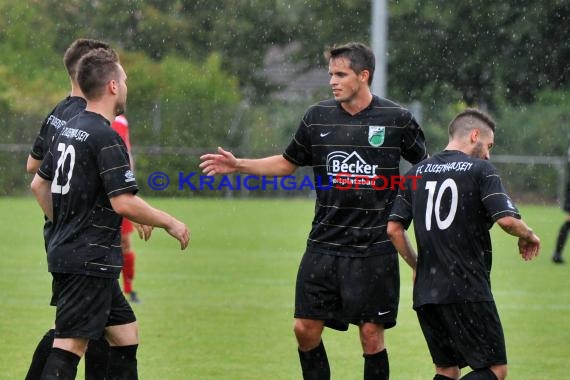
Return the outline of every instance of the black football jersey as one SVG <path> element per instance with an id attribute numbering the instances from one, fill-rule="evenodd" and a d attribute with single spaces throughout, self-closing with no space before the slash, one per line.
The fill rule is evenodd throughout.
<path id="1" fill-rule="evenodd" d="M 57 131 L 67 123 L 72 118 L 85 109 L 86 105 L 86 102 L 84 98 L 73 96 L 68 96 L 57 105 L 44 120 L 30 152 L 31 157 L 37 160 L 42 160 L 47 152 L 54 136 Z"/>
<path id="2" fill-rule="evenodd" d="M 427 156 L 423 132 L 409 111 L 393 102 L 374 96 L 370 106 L 355 115 L 349 115 L 336 100 L 322 101 L 307 110 L 293 139 L 284 153 L 284 157 L 296 166 L 312 166 L 316 191 L 316 209 L 311 231 L 308 238 L 308 244 L 314 251 L 343 256 L 364 256 L 394 253 L 395 250 L 386 234 L 387 219 L 396 193 L 388 183 L 399 174 L 400 156 L 415 164 Z"/>
<path id="3" fill-rule="evenodd" d="M 489 161 L 473 158 L 459 151 L 444 151 L 411 168 L 408 174 L 415 176 L 415 185 L 409 181 L 405 189 L 399 191 L 389 219 L 400 222 L 407 228 L 413 220 L 418 253 L 418 259 L 414 292 L 414 308 L 426 304 L 442 304 L 466 302 L 492 301 L 490 279 L 492 257 L 492 248 L 489 230 L 497 219 L 507 216 L 520 218 L 518 210 L 506 192 L 496 169 Z"/>
<path id="4" fill-rule="evenodd" d="M 58 131 L 38 173 L 43 178 L 52 182 L 51 187 L 54 214 L 53 221 L 53 234 L 48 246 L 48 267 L 50 272 L 85 274 L 103 277 L 118 278 L 122 265 L 122 255 L 120 243 L 120 232 L 121 218 L 111 207 L 110 198 L 123 193 L 136 193 L 138 189 L 134 175 L 131 170 L 126 146 L 118 134 L 110 127 L 110 123 L 99 114 L 83 111 Z"/>

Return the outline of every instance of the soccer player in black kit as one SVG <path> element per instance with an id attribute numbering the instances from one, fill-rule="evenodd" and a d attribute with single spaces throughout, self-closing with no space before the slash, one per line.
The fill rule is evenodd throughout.
<path id="1" fill-rule="evenodd" d="M 507 361 L 503 331 L 491 291 L 490 278 L 492 256 L 489 230 L 495 222 L 506 232 L 518 238 L 519 253 L 524 260 L 531 260 L 539 253 L 540 239 L 522 220 L 517 209 L 507 194 L 494 166 L 489 161 L 489 152 L 494 142 L 495 122 L 485 113 L 476 109 L 467 109 L 457 115 L 449 125 L 449 143 L 444 151 L 412 167 L 407 174 L 417 175 L 415 184 L 408 183 L 399 191 L 389 216 L 388 233 L 393 243 L 407 263 L 415 270 L 413 304 L 436 369 L 434 380 L 456 379 L 460 378 L 460 368 L 468 366 L 474 370 L 461 379 L 503 380 L 507 373 Z M 416 254 L 407 237 L 406 230 L 413 219 L 418 250 Z"/>
<path id="2" fill-rule="evenodd" d="M 557 236 L 555 248 L 552 255 L 552 259 L 553 263 L 558 264 L 564 264 L 563 254 L 564 248 L 566 244 L 567 238 L 570 231 L 570 175 L 569 175 L 566 182 L 563 207 L 562 208 L 565 213 L 565 219 L 560 228 Z M 567 154 L 567 173 L 570 173 L 570 148 Z"/>
<path id="3" fill-rule="evenodd" d="M 110 49 L 109 45 L 105 42 L 93 39 L 80 38 L 73 41 L 64 53 L 63 62 L 69 77 L 71 86 L 70 94 L 65 98 L 46 116 L 36 137 L 26 163 L 26 169 L 28 173 L 35 174 L 39 168 L 43 159 L 47 153 L 54 136 L 69 120 L 84 110 L 86 106 L 84 96 L 76 80 L 76 73 L 79 60 L 90 51 L 99 48 Z M 86 380 L 94 380 L 103 378 L 107 362 L 108 344 L 103 340 L 92 340 L 85 358 L 85 374 Z M 54 329 L 49 329 L 42 338 L 35 349 L 25 380 L 35 380 L 40 378 L 45 362 L 53 344 L 54 334 Z M 52 222 L 46 219 L 44 226 L 44 240 L 46 251 L 51 235 Z"/>
<path id="4" fill-rule="evenodd" d="M 48 245 L 48 269 L 53 275 L 52 298 L 56 305 L 55 339 L 49 356 L 43 370 L 42 379 L 75 379 L 79 358 L 85 353 L 89 340 L 105 336 L 110 345 L 107 373 L 109 379 L 137 379 L 138 327 L 134 313 L 121 291 L 118 280 L 122 265 L 120 238 L 121 216 L 142 224 L 163 228 L 180 242 L 182 250 L 186 248 L 190 234 L 184 223 L 161 211 L 153 208 L 135 194 L 138 189 L 124 142 L 110 126 L 111 121 L 125 109 L 127 94 L 126 75 L 115 52 L 110 49 L 96 49 L 82 57 L 78 65 L 77 80 L 87 101 L 86 109 L 71 120 L 58 132 L 32 183 L 32 191 L 45 214 L 53 223 L 52 236 Z"/>
<path id="5" fill-rule="evenodd" d="M 294 333 L 297 339 L 300 361 L 304 379 L 330 379 L 330 369 L 324 345 L 321 338 L 324 326 L 347 330 L 349 322 L 358 326 L 364 355 L 364 379 L 389 379 L 388 358 L 384 343 L 384 330 L 396 325 L 399 296 L 399 274 L 397 253 L 386 233 L 387 216 L 396 193 L 383 183 L 399 175 L 400 156 L 415 164 L 427 156 L 423 132 L 409 111 L 392 101 L 373 95 L 370 90 L 376 61 L 371 50 L 361 43 L 351 43 L 328 50 L 330 82 L 334 98 L 320 102 L 307 110 L 293 139 L 283 154 L 259 159 L 236 159 L 231 153 L 219 148 L 217 154 L 202 155 L 201 169 L 209 175 L 240 172 L 263 176 L 283 176 L 292 174 L 298 166 L 312 166 L 316 185 L 316 210 L 305 253 L 300 265 L 296 284 Z"/>

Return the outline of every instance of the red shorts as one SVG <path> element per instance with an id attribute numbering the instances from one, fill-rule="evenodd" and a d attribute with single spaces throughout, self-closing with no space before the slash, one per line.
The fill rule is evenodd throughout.
<path id="1" fill-rule="evenodd" d="M 121 230 L 121 234 L 129 234 L 133 232 L 134 231 L 134 227 L 131 221 L 126 218 L 123 218 L 122 221 Z"/>

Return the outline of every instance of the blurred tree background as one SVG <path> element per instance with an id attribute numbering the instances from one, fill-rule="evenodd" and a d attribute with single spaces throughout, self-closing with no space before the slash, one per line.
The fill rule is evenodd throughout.
<path id="1" fill-rule="evenodd" d="M 139 184 L 145 194 L 174 196 L 215 195 L 220 192 L 151 191 L 145 182 L 149 174 L 158 170 L 169 174 L 198 172 L 198 154 L 223 146 L 241 155 L 257 156 L 280 153 L 287 144 L 305 108 L 319 99 L 330 97 L 323 51 L 329 46 L 355 40 L 370 42 L 371 0 L 133 0 L 79 1 L 34 0 L 26 2 L 0 0 L 0 121 L 5 136 L 0 146 L 0 194 L 24 194 L 31 178 L 24 174 L 25 160 L 43 118 L 70 89 L 61 58 L 68 45 L 79 36 L 105 40 L 117 48 L 129 78 L 128 116 L 135 151 Z M 400 0 L 389 2 L 388 49 L 388 97 L 404 105 L 420 101 L 422 122 L 431 152 L 441 150 L 447 142 L 447 124 L 454 114 L 468 105 L 486 109 L 499 121 L 494 154 L 565 157 L 570 140 L 570 3 L 566 0 L 474 0 L 459 2 L 448 0 Z M 544 201 L 556 199 L 559 176 L 554 168 L 538 165 L 498 165 L 510 189 L 521 197 Z"/>

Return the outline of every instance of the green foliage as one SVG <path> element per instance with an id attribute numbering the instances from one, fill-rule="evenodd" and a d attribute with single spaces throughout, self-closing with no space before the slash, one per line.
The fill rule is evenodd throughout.
<path id="1" fill-rule="evenodd" d="M 167 0 L 112 1 L 96 2 L 46 0 L 41 2 L 15 3 L 5 2 L 3 7 L 7 16 L 2 22 L 5 36 L 14 50 L 12 55 L 16 60 L 23 51 L 32 47 L 36 57 L 50 57 L 37 44 L 62 52 L 73 37 L 86 36 L 108 40 L 128 51 L 138 51 L 157 61 L 173 55 L 201 62 L 214 53 L 219 53 L 223 70 L 236 74 L 241 89 L 251 89 L 250 95 L 259 100 L 274 88 L 260 73 L 268 47 L 299 43 L 300 49 L 289 59 L 299 60 L 307 67 L 323 64 L 322 52 L 328 46 L 353 40 L 369 42 L 371 1 L 367 0 L 339 0 L 326 2 L 311 0 L 247 0 L 199 1 Z M 448 85 L 460 93 L 467 104 L 479 104 L 494 109 L 498 98 L 505 97 L 511 102 L 532 102 L 537 92 L 544 88 L 568 88 L 570 32 L 566 26 L 570 17 L 570 4 L 560 0 L 491 1 L 481 0 L 462 2 L 425 0 L 421 1 L 402 0 L 389 3 L 389 77 L 391 91 L 410 94 L 416 98 L 439 87 L 438 95 L 442 95 Z"/>
<path id="2" fill-rule="evenodd" d="M 163 90 L 165 94 L 173 94 L 169 97 L 162 96 L 164 106 L 168 107 L 167 114 L 182 111 L 184 115 L 166 130 L 163 136 L 164 145 L 178 145 L 174 142 L 186 142 L 185 146 L 203 146 L 212 141 L 218 141 L 224 137 L 239 100 L 239 94 L 236 80 L 221 71 L 221 61 L 219 55 L 213 54 L 199 67 L 192 67 L 180 59 L 168 58 L 162 62 L 165 80 Z M 183 121 L 192 119 L 191 123 Z"/>
<path id="3" fill-rule="evenodd" d="M 62 53 L 76 37 L 89 37 L 105 40 L 118 48 L 129 78 L 128 114 L 135 146 L 155 145 L 209 149 L 221 145 L 257 155 L 280 152 L 288 142 L 304 110 L 314 99 L 296 103 L 275 101 L 269 94 L 277 88 L 264 75 L 264 60 L 269 48 L 294 45 L 284 60 L 302 68 L 326 66 L 322 53 L 328 46 L 353 40 L 369 41 L 371 0 L 317 0 L 160 0 L 58 1 L 54 0 L 19 2 L 0 0 L 0 47 L 3 53 L 0 68 L 0 120 L 5 127 L 5 143 L 31 144 L 45 115 L 68 92 L 69 84 L 61 62 Z M 416 99 L 421 102 L 423 124 L 431 153 L 440 150 L 447 142 L 446 126 L 453 115 L 467 105 L 489 109 L 502 126 L 497 136 L 497 153 L 563 155 L 567 149 L 567 100 L 561 100 L 569 91 L 568 83 L 570 48 L 570 4 L 561 0 L 534 0 L 494 2 L 490 0 L 472 0 L 467 2 L 398 0 L 389 4 L 389 41 L 388 96 L 405 105 Z M 145 162 L 156 162 L 155 157 L 139 155 L 141 170 L 146 170 Z M 183 165 L 183 158 L 172 155 L 166 162 L 178 165 Z M 19 179 L 6 181 L 15 185 Z"/>
<path id="4" fill-rule="evenodd" d="M 530 103 L 542 88 L 568 88 L 568 57 L 570 53 L 569 32 L 566 26 L 570 18 L 570 7 L 567 2 L 556 1 L 514 0 L 498 2 L 489 0 L 475 0 L 467 2 L 435 1 L 429 0 L 420 2 L 403 1 L 392 6 L 393 16 L 390 21 L 391 63 L 389 68 L 391 84 L 411 93 L 421 91 L 435 82 L 448 83 L 460 92 L 464 101 L 471 105 L 476 104 L 496 109 L 497 98 L 504 96 L 508 98 L 510 103 Z"/>
<path id="5" fill-rule="evenodd" d="M 308 106 L 307 102 L 290 102 L 282 104 L 274 104 L 254 106 L 249 107 L 242 123 L 251 127 L 246 131 L 247 135 L 243 140 L 242 146 L 246 152 L 254 153 L 256 156 L 274 154 L 281 154 L 290 142 L 299 125 L 301 119 Z"/>
<path id="6" fill-rule="evenodd" d="M 545 91 L 537 94 L 538 101 L 532 104 L 524 106 L 518 106 L 504 107 L 499 114 L 500 123 L 495 137 L 497 154 L 542 155 L 565 156 L 570 142 L 570 99 L 566 92 Z"/>
<path id="7" fill-rule="evenodd" d="M 123 61 L 129 77 L 129 106 L 127 114 L 131 128 L 131 141 L 135 147 L 145 145 L 155 145 L 185 149 L 206 147 L 225 142 L 227 147 L 238 144 L 238 136 L 228 136 L 228 132 L 239 106 L 240 99 L 236 80 L 222 71 L 219 55 L 213 54 L 199 66 L 177 57 L 168 57 L 158 63 L 148 61 L 138 55 L 133 55 L 127 53 Z M 142 152 L 135 155 L 137 175 L 140 187 L 145 188 L 145 180 L 150 174 L 156 171 L 166 172 L 175 178 L 178 172 L 196 171 L 198 165 L 197 154 L 190 156 L 186 153 L 165 154 L 157 156 L 150 152 Z M 177 191 L 174 183 L 169 189 L 157 194 L 163 196 L 185 196 L 189 194 Z"/>
<path id="8" fill-rule="evenodd" d="M 0 101 L 6 104 L 13 113 L 35 113 L 40 111 L 45 112 L 46 104 L 56 103 L 63 93 L 57 91 L 67 80 L 60 58 L 53 54 L 51 44 L 56 37 L 50 27 L 49 20 L 39 12 L 34 2 L 30 3 L 22 2 L 18 3 L 7 2 L 0 4 L 0 13 L 4 14 L 0 22 L 0 45 L 2 49 L 2 61 L 0 65 L 0 80 L 1 86 Z"/>
<path id="9" fill-rule="evenodd" d="M 492 154 L 499 154 L 543 156 L 566 157 L 570 143 L 570 100 L 566 92 L 547 90 L 537 94 L 537 102 L 524 106 L 505 106 L 497 116 L 498 126 L 495 138 L 495 147 Z M 563 179 L 560 172 L 563 168 L 552 166 L 517 164 L 499 164 L 498 167 L 504 179 L 512 192 L 522 199 L 536 198 L 540 196 L 543 200 L 560 201 Z"/>
<path id="10" fill-rule="evenodd" d="M 371 1 L 367 0 L 308 1 L 300 0 L 289 2 L 295 22 L 295 26 L 292 30 L 293 41 L 299 41 L 302 47 L 298 53 L 296 58 L 310 67 L 324 64 L 323 52 L 332 46 L 346 43 L 352 41 L 359 41 L 370 44 Z"/>
<path id="11" fill-rule="evenodd" d="M 154 62 L 139 53 L 125 53 L 121 54 L 121 59 L 127 73 L 129 90 L 127 114 L 135 127 L 132 132 L 137 139 L 165 146 L 175 146 L 198 147 L 207 145 L 211 141 L 223 138 L 239 103 L 240 97 L 236 80 L 222 71 L 219 55 L 214 54 L 199 65 L 175 56 L 168 57 L 160 62 Z M 152 115 L 158 112 L 158 118 Z"/>

